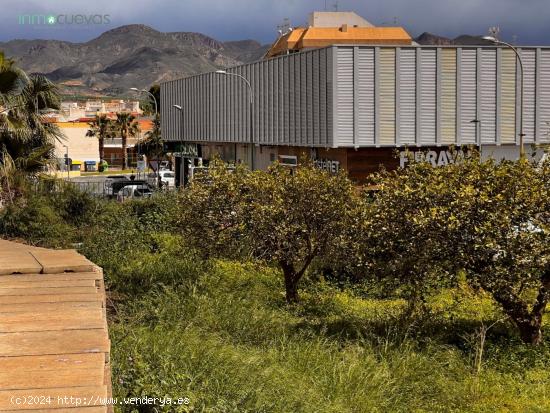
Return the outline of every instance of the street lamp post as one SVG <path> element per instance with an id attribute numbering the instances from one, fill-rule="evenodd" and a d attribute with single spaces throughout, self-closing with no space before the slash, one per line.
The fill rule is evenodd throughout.
<path id="1" fill-rule="evenodd" d="M 129 89 L 131 90 L 140 93 L 145 93 L 152 97 L 154 103 L 155 111 L 155 117 L 159 116 L 158 115 L 158 109 L 156 99 L 154 95 L 149 91 L 145 89 L 140 89 L 133 87 Z"/>
<path id="2" fill-rule="evenodd" d="M 480 132 L 481 121 L 477 118 L 472 120 L 469 122 L 475 124 L 475 145 L 479 146 L 478 147 L 480 157 L 481 155 L 481 149 L 482 151 L 481 142 L 481 130 Z"/>
<path id="3" fill-rule="evenodd" d="M 158 115 L 158 111 L 157 102 L 155 96 L 149 91 L 145 89 L 139 89 L 135 87 L 131 87 L 130 90 L 141 94 L 144 93 L 149 95 L 152 99 L 154 103 L 155 113 L 155 119 L 156 119 Z M 141 139 L 139 139 L 138 144 L 138 154 L 140 157 L 141 153 Z"/>
<path id="4" fill-rule="evenodd" d="M 68 182 L 70 179 L 70 172 L 69 157 L 68 146 L 64 144 L 63 143 L 63 147 L 64 147 L 66 152 L 65 154 L 66 158 L 66 162 L 67 176 Z"/>
<path id="5" fill-rule="evenodd" d="M 520 154 L 520 158 L 524 158 L 524 148 L 523 144 L 524 140 L 523 123 L 523 115 L 524 93 L 524 68 L 522 59 L 516 47 L 506 42 L 499 40 L 492 36 L 484 36 L 483 39 L 492 42 L 497 45 L 502 45 L 507 47 L 513 50 L 519 62 L 521 71 L 521 81 L 520 85 L 521 89 L 520 96 L 520 115 L 519 136 Z"/>
<path id="6" fill-rule="evenodd" d="M 250 162 L 251 170 L 255 170 L 255 158 L 254 137 L 253 114 L 253 92 L 252 87 L 248 79 L 241 75 L 240 74 L 228 72 L 224 70 L 219 70 L 215 73 L 228 76 L 234 76 L 239 78 L 243 80 L 246 84 L 249 90 L 249 133 L 250 145 L 251 157 Z"/>
<path id="7" fill-rule="evenodd" d="M 183 133 L 183 123 L 184 117 L 183 108 L 181 105 L 173 104 L 172 106 L 177 110 L 180 112 L 182 119 L 182 131 Z M 183 182 L 183 179 L 181 167 L 181 162 L 184 162 L 184 158 L 180 155 L 181 160 L 180 163 L 180 170 L 175 172 L 179 173 L 180 179 L 179 185 L 182 186 Z M 183 134 L 182 132 L 180 135 L 180 151 L 182 151 L 183 144 L 183 140 L 182 138 Z"/>

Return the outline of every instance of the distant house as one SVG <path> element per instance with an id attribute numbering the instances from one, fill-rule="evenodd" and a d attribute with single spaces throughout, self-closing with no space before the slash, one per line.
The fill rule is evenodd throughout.
<path id="1" fill-rule="evenodd" d="M 87 161 L 100 162 L 98 140 L 96 137 L 87 137 L 86 133 L 90 128 L 89 123 L 93 121 L 94 117 L 80 118 L 72 122 L 55 122 L 61 129 L 67 139 L 62 142 L 56 141 L 55 146 L 55 155 L 62 163 L 68 148 L 69 157 L 74 162 L 78 162 L 84 171 L 84 166 Z M 130 166 L 135 167 L 140 153 L 140 142 L 145 138 L 145 134 L 153 128 L 152 119 L 142 118 L 138 120 L 141 132 L 138 137 L 129 139 L 127 144 L 128 150 L 128 158 Z M 122 141 L 119 137 L 117 138 L 105 140 L 104 144 L 105 160 L 110 166 L 122 166 Z M 112 118 L 116 118 L 116 114 L 112 113 L 107 115 Z"/>

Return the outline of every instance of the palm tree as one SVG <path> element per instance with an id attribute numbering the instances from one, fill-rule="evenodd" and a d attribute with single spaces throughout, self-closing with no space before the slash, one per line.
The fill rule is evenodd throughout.
<path id="1" fill-rule="evenodd" d="M 104 143 L 105 139 L 109 139 L 114 137 L 113 122 L 104 114 L 100 115 L 96 115 L 94 120 L 89 123 L 90 129 L 86 133 L 86 137 L 95 137 L 98 139 L 99 151 L 99 155 L 100 161 L 104 161 Z"/>
<path id="2" fill-rule="evenodd" d="M 55 142 L 64 140 L 64 135 L 56 124 L 48 121 L 44 116 L 44 112 L 49 109 L 59 109 L 60 101 L 57 87 L 42 75 L 33 75 L 29 77 L 25 76 L 18 81 L 20 85 L 16 92 L 3 95 L 5 104 L 7 106 L 5 119 L 0 130 L 0 147 L 11 157 L 19 171 L 29 175 L 35 176 L 53 162 Z"/>
<path id="3" fill-rule="evenodd" d="M 127 170 L 128 166 L 127 141 L 129 137 L 134 137 L 138 134 L 139 130 L 139 123 L 135 120 L 135 116 L 130 113 L 122 112 L 117 114 L 117 118 L 115 121 L 115 130 L 119 133 L 122 140 L 123 163 L 122 168 Z"/>
<path id="4" fill-rule="evenodd" d="M 157 176 L 160 184 L 160 175 L 158 174 L 160 166 L 160 157 L 164 154 L 163 141 L 161 136 L 160 123 L 160 118 L 158 114 L 153 120 L 153 128 L 145 134 L 145 139 L 142 143 L 142 151 L 146 156 L 148 160 L 150 169 L 154 169 L 151 165 L 151 161 L 156 158 L 157 164 Z"/>
<path id="5" fill-rule="evenodd" d="M 54 159 L 54 141 L 65 139 L 58 126 L 50 122 L 43 116 L 48 109 L 59 109 L 60 101 L 57 87 L 42 75 L 27 75 L 20 69 L 16 67 L 13 60 L 5 58 L 4 54 L 0 52 L 0 170 L 1 191 L 7 191 L 11 194 L 20 193 L 28 179 L 37 177 Z M 7 198 L 13 198 L 10 194 Z"/>

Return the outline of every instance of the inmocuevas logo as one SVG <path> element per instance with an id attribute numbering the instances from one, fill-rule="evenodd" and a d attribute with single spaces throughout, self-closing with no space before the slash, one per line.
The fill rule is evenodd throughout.
<path id="1" fill-rule="evenodd" d="M 18 24 L 23 25 L 51 26 L 58 25 L 105 25 L 111 23 L 111 19 L 109 14 L 62 14 L 24 14 L 18 16 Z"/>

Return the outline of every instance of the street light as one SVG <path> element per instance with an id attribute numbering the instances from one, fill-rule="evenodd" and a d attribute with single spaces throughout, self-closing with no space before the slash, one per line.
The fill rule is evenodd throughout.
<path id="1" fill-rule="evenodd" d="M 149 91 L 144 89 L 140 89 L 133 87 L 129 89 L 131 90 L 140 93 L 145 93 L 152 97 L 154 103 L 155 111 L 155 118 L 157 117 L 158 113 L 157 102 L 155 96 Z"/>
<path id="2" fill-rule="evenodd" d="M 506 42 L 497 39 L 493 36 L 485 36 L 481 38 L 484 40 L 490 41 L 497 45 L 503 45 L 513 50 L 519 62 L 521 71 L 521 76 L 520 109 L 520 130 L 519 134 L 520 154 L 520 158 L 524 158 L 524 148 L 523 143 L 524 139 L 523 126 L 523 120 L 524 80 L 524 71 L 523 62 L 521 57 L 517 49 L 512 45 Z"/>
<path id="3" fill-rule="evenodd" d="M 65 166 L 66 164 L 67 174 L 67 178 L 69 182 L 70 178 L 70 174 L 69 157 L 68 146 L 64 144 L 61 145 L 65 148 L 66 154 L 65 152 L 66 159 Z"/>
<path id="4" fill-rule="evenodd" d="M 217 70 L 215 74 L 218 74 L 237 77 L 243 80 L 246 84 L 249 90 L 249 136 L 250 140 L 251 160 L 251 170 L 255 170 L 255 160 L 254 139 L 253 134 L 254 130 L 253 121 L 253 92 L 252 87 L 248 79 L 241 75 L 240 74 L 228 72 L 224 70 Z"/>
<path id="5" fill-rule="evenodd" d="M 179 171 L 176 171 L 177 175 L 176 176 L 180 175 L 179 184 L 181 187 L 184 182 L 184 180 L 182 176 L 181 166 L 181 162 L 184 162 L 184 158 L 180 154 L 180 158 L 181 158 Z M 181 113 L 182 119 L 182 131 L 183 132 L 183 124 L 184 118 L 183 108 L 181 105 L 173 104 L 172 106 Z M 183 142 L 183 138 L 182 140 L 183 133 L 182 133 L 181 132 L 180 137 L 180 152 L 182 152 Z"/>

